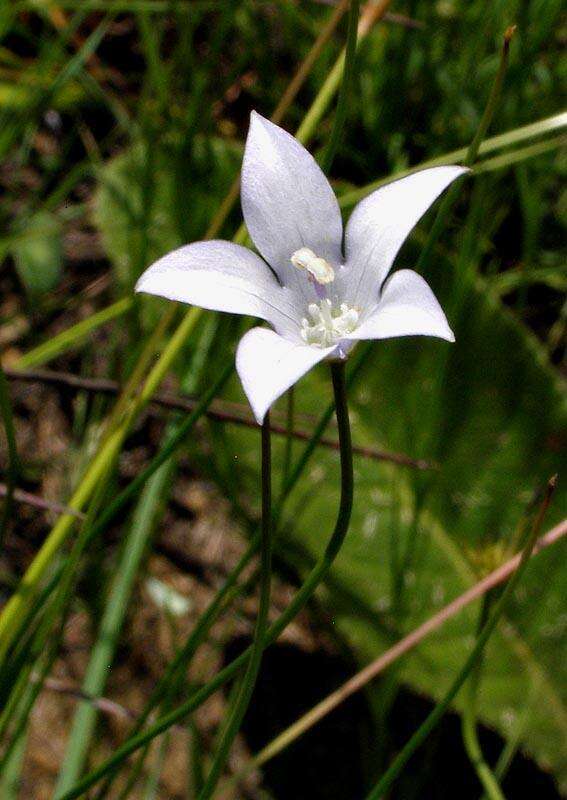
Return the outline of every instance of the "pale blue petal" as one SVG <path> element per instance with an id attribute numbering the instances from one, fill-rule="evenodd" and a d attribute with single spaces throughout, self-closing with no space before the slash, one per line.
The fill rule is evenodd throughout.
<path id="1" fill-rule="evenodd" d="M 455 166 L 442 166 L 422 170 L 380 188 L 361 201 L 355 208 L 347 224 L 345 236 L 346 265 L 340 274 L 342 294 L 346 303 L 363 307 L 377 300 L 380 288 L 389 271 L 400 248 L 414 226 L 442 192 L 456 179 L 467 172 L 466 168 Z"/>
<path id="2" fill-rule="evenodd" d="M 385 282 L 379 302 L 352 334 L 345 337 L 352 340 L 379 339 L 414 335 L 438 337 L 453 342 L 455 338 L 442 309 L 429 286 L 423 278 L 412 270 L 398 270 Z"/>
<path id="3" fill-rule="evenodd" d="M 266 328 L 254 328 L 246 333 L 239 343 L 236 356 L 236 366 L 245 393 L 249 401 L 257 421 L 261 424 L 267 411 L 273 403 L 278 398 L 314 366 L 334 352 L 337 347 L 319 348 L 313 347 L 291 341 Z"/>
<path id="4" fill-rule="evenodd" d="M 294 289 L 308 301 L 314 300 L 314 289 L 307 279 L 307 273 L 292 266 L 290 259 L 293 253 L 303 247 L 307 247 L 336 267 L 341 262 L 342 226 L 341 213 L 334 193 L 324 174 L 309 152 L 293 136 L 253 111 L 242 168 L 241 197 L 244 218 L 250 235 L 259 251 L 277 274 L 282 284 Z"/>
<path id="5" fill-rule="evenodd" d="M 218 240 L 212 240 L 183 246 L 158 260 L 143 273 L 136 286 L 136 291 L 147 293 L 208 309 L 258 317 L 270 323 L 281 333 L 298 338 L 301 313 L 291 292 L 283 288 L 263 260 L 250 250 L 235 244 Z"/>

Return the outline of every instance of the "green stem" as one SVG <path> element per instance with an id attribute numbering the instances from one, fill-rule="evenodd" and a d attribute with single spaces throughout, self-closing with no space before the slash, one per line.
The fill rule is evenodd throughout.
<path id="1" fill-rule="evenodd" d="M 482 654 L 488 640 L 492 634 L 527 567 L 533 549 L 538 537 L 545 514 L 549 506 L 556 483 L 556 477 L 549 481 L 547 493 L 536 520 L 526 542 L 519 565 L 506 586 L 491 616 L 483 627 L 468 658 L 444 697 L 435 707 L 394 760 L 390 766 L 372 790 L 367 796 L 366 800 L 380 800 L 390 788 L 416 750 L 420 747 L 441 720 L 453 700 L 468 678 Z"/>
<path id="2" fill-rule="evenodd" d="M 291 470 L 293 445 L 294 419 L 294 402 L 295 394 L 293 386 L 287 391 L 286 424 L 286 435 L 284 449 L 284 454 L 282 468 L 281 490 L 282 496 Z"/>
<path id="3" fill-rule="evenodd" d="M 91 335 L 94 330 L 112 320 L 127 313 L 133 305 L 135 298 L 128 297 L 122 299 L 81 321 L 21 356 L 13 366 L 17 369 L 27 369 L 40 366 L 51 360 L 61 353 L 69 350 L 72 346 L 77 345 Z"/>
<path id="4" fill-rule="evenodd" d="M 25 731 L 18 739 L 4 770 L 0 777 L 0 792 L 3 800 L 19 800 L 22 783 L 22 771 L 27 742 L 27 735 Z"/>
<path id="5" fill-rule="evenodd" d="M 262 513 L 261 536 L 261 579 L 259 609 L 248 664 L 224 730 L 221 735 L 216 754 L 208 777 L 199 795 L 199 800 L 208 800 L 212 797 L 227 760 L 233 742 L 241 726 L 242 721 L 250 703 L 260 668 L 268 619 L 270 603 L 272 556 L 272 514 L 270 417 L 268 411 L 263 422 L 261 432 L 261 455 Z"/>
<path id="6" fill-rule="evenodd" d="M 260 542 L 260 536 L 258 531 L 252 539 L 245 553 L 200 619 L 190 636 L 169 665 L 153 691 L 144 708 L 130 732 L 130 737 L 135 736 L 142 728 L 154 708 L 161 704 L 167 693 L 170 682 L 181 669 L 186 669 L 189 662 L 222 611 L 228 607 L 242 590 L 242 586 L 237 584 L 238 578 L 256 553 Z M 284 503 L 303 473 L 307 464 L 329 423 L 336 406 L 332 401 L 325 410 L 291 474 L 282 487 L 281 494 L 274 515 L 274 529 L 276 528 Z M 353 384 L 363 365 L 369 348 L 369 342 L 360 345 L 354 358 L 346 380 L 347 390 Z M 106 796 L 112 777 L 108 777 L 96 796 L 97 800 Z M 145 757 L 147 747 L 139 755 L 135 770 L 139 768 Z"/>
<path id="7" fill-rule="evenodd" d="M 275 642 L 291 621 L 299 614 L 319 585 L 326 577 L 341 547 L 349 527 L 352 509 L 353 493 L 353 478 L 352 447 L 348 414 L 344 362 L 334 362 L 331 366 L 340 446 L 341 468 L 341 498 L 336 524 L 331 538 L 323 555 L 314 566 L 306 580 L 289 605 L 276 622 L 267 629 L 265 640 L 266 647 Z M 212 680 L 176 709 L 165 715 L 149 728 L 125 742 L 108 760 L 88 775 L 73 789 L 60 800 L 73 800 L 81 795 L 134 752 L 194 711 L 227 682 L 234 677 L 247 662 L 250 655 L 250 647 L 215 676 Z"/>
<path id="8" fill-rule="evenodd" d="M 8 466 L 6 477 L 7 488 L 2 516 L 0 522 L 0 550 L 13 508 L 13 497 L 18 475 L 19 467 L 13 413 L 9 395 L 8 384 L 3 370 L 0 364 L 0 411 L 2 418 L 5 432 L 8 454 Z"/>
<path id="9" fill-rule="evenodd" d="M 161 677 L 135 724 L 130 731 L 130 736 L 137 734 L 142 728 L 154 708 L 159 704 L 164 711 L 169 711 L 173 705 L 172 699 L 182 678 L 186 675 L 189 664 L 198 647 L 204 640 L 220 613 L 227 609 L 242 591 L 244 587 L 250 586 L 255 582 L 256 572 L 241 585 L 237 585 L 237 580 L 243 570 L 257 551 L 260 538 L 258 534 L 251 542 L 241 559 L 202 616 L 185 644 L 178 652 Z M 141 772 L 151 744 L 151 741 L 140 752 L 131 770 L 127 781 L 119 796 L 118 800 L 128 797 Z M 110 773 L 92 800 L 101 800 L 107 797 L 109 788 L 118 773 L 118 768 Z"/>
<path id="10" fill-rule="evenodd" d="M 348 103 L 348 99 L 354 73 L 357 45 L 357 33 L 360 5 L 360 0 L 351 0 L 349 12 L 346 49 L 342 83 L 339 94 L 333 127 L 328 144 L 323 157 L 322 168 L 325 173 L 329 173 L 340 143 L 346 118 Z"/>
<path id="11" fill-rule="evenodd" d="M 531 704 L 533 699 L 529 698 L 521 717 L 518 719 L 518 723 L 514 732 L 508 739 L 499 757 L 494 769 L 495 778 L 500 782 L 504 779 L 517 751 L 521 744 L 521 740 L 531 716 L 532 710 Z M 480 800 L 488 800 L 487 796 L 485 793 Z"/>
<path id="12" fill-rule="evenodd" d="M 483 113 L 476 132 L 464 158 L 464 166 L 472 168 L 477 158 L 479 149 L 491 123 L 498 106 L 509 57 L 509 47 L 515 28 L 510 28 L 505 31 L 499 66 Z M 422 271 L 430 256 L 445 226 L 446 220 L 457 196 L 462 178 L 458 178 L 451 186 L 442 199 L 436 217 L 425 245 L 421 252 L 416 268 L 418 272 Z"/>
<path id="13" fill-rule="evenodd" d="M 12 740 L 7 746 L 0 762 L 0 775 L 6 761 L 10 756 L 10 752 L 26 729 L 29 716 L 42 689 L 45 679 L 51 670 L 59 651 L 65 622 L 74 596 L 73 588 L 76 581 L 78 565 L 84 549 L 88 524 L 88 519 L 80 532 L 58 578 L 54 577 L 53 598 L 47 586 L 44 596 L 44 601 L 38 604 L 41 609 L 47 603 L 47 610 L 36 631 L 24 651 L 20 655 L 26 659 L 26 665 L 18 673 L 18 684 L 21 676 L 29 677 L 34 665 L 41 664 L 35 681 L 24 680 L 27 693 L 23 698 L 16 729 L 12 735 Z M 89 514 L 89 519 L 95 514 L 104 491 L 105 481 L 102 481 L 95 493 Z M 14 703 L 19 705 L 18 686 L 9 698 L 8 708 Z M 59 620 L 58 630 L 54 632 L 55 620 Z M 26 629 L 25 619 L 23 629 Z"/>
<path id="14" fill-rule="evenodd" d="M 283 487 L 276 511 L 275 520 L 279 520 L 286 499 L 296 485 L 330 421 L 335 410 L 335 403 L 331 402 L 324 411 L 312 435 Z M 357 354 L 352 360 L 352 365 L 346 380 L 347 389 L 351 387 L 355 379 L 364 365 L 366 357 L 370 348 L 370 343 L 365 342 L 358 345 Z"/>
<path id="15" fill-rule="evenodd" d="M 466 688 L 464 707 L 462 718 L 462 738 L 469 759 L 477 774 L 488 800 L 505 800 L 505 797 L 493 772 L 484 757 L 478 736 L 476 715 L 478 689 L 480 680 L 482 665 L 482 659 L 480 656 L 474 667 Z M 488 594 L 483 598 L 479 620 L 479 633 L 488 620 L 492 595 Z"/>
<path id="16" fill-rule="evenodd" d="M 516 30 L 515 26 L 511 26 L 505 32 L 499 65 L 484 112 L 482 116 L 476 133 L 469 147 L 464 163 L 465 166 L 471 167 L 477 159 L 480 146 L 487 132 L 498 106 L 505 76 L 508 64 L 510 43 Z"/>
<path id="17" fill-rule="evenodd" d="M 167 463 L 163 464 L 148 481 L 134 510 L 128 533 L 123 545 L 119 563 L 112 580 L 112 586 L 97 636 L 84 677 L 82 688 L 86 695 L 98 697 L 103 693 L 113 659 L 120 630 L 123 624 L 136 576 L 147 550 L 159 516 L 166 502 L 168 489 L 176 468 L 176 460 L 172 457 Z M 55 792 L 55 797 L 73 786 L 82 773 L 98 717 L 97 708 L 91 703 L 78 703 L 68 741 L 66 754 L 61 766 Z M 210 318 L 204 327 L 182 383 L 184 393 L 194 391 L 204 366 L 203 350 L 208 352 L 215 326 L 214 318 Z M 177 417 L 166 429 L 166 440 L 175 435 L 182 421 Z M 165 331 L 161 322 L 168 316 L 164 314 L 155 330 L 162 329 L 154 340 L 156 347 Z M 117 412 L 118 402 L 106 425 L 111 426 L 112 415 L 119 421 L 121 415 Z M 121 398 L 130 399 L 129 393 L 123 389 Z"/>

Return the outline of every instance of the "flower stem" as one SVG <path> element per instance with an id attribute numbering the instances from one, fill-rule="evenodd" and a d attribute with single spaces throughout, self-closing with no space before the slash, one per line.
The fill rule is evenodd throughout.
<path id="1" fill-rule="evenodd" d="M 164 700 L 171 681 L 180 670 L 185 669 L 219 615 L 229 606 L 242 590 L 242 586 L 237 583 L 239 577 L 259 549 L 260 541 L 260 532 L 256 531 L 241 559 L 197 623 L 196 627 L 170 664 L 156 686 L 135 724 L 130 731 L 130 737 L 137 735 L 141 730 L 153 709 Z M 329 423 L 335 409 L 334 401 L 328 405 L 293 470 L 282 487 L 280 496 L 273 513 L 273 527 L 276 532 L 283 507 L 287 498 L 299 480 L 306 466 Z M 346 380 L 346 390 L 351 387 L 365 362 L 369 347 L 368 343 L 363 343 L 352 360 Z M 99 790 L 96 799 L 105 797 L 112 776 L 107 776 L 106 781 Z M 148 744 L 138 756 L 137 768 L 146 755 Z"/>
<path id="2" fill-rule="evenodd" d="M 522 553 L 520 563 L 495 606 L 492 614 L 483 627 L 468 658 L 444 697 L 435 707 L 404 747 L 372 790 L 367 796 L 366 800 L 380 800 L 391 786 L 414 753 L 427 738 L 441 720 L 449 706 L 472 672 L 483 652 L 486 644 L 496 627 L 511 597 L 523 575 L 529 562 L 532 551 L 537 541 L 543 520 L 551 501 L 556 484 L 555 475 L 548 483 L 547 492 Z"/>
<path id="3" fill-rule="evenodd" d="M 349 527 L 352 509 L 353 493 L 353 479 L 352 446 L 348 413 L 344 362 L 332 362 L 331 368 L 340 445 L 341 473 L 341 499 L 334 531 L 324 553 L 312 569 L 306 580 L 287 608 L 267 630 L 264 642 L 266 647 L 276 641 L 283 631 L 305 606 L 317 588 L 327 575 L 341 547 Z M 126 741 L 109 759 L 89 774 L 59 800 L 75 800 L 117 766 L 126 758 L 157 736 L 194 711 L 221 687 L 236 675 L 249 660 L 251 649 L 249 648 L 213 677 L 211 681 L 196 692 L 181 705 L 158 720 L 151 727 Z"/>
<path id="4" fill-rule="evenodd" d="M 261 432 L 261 457 L 262 513 L 261 536 L 261 578 L 259 607 L 251 650 L 246 670 L 240 686 L 238 690 L 224 730 L 221 735 L 216 754 L 208 777 L 199 795 L 199 800 L 208 800 L 213 794 L 226 762 L 233 742 L 241 726 L 244 716 L 249 705 L 260 668 L 269 616 L 272 560 L 272 526 L 271 455 L 270 422 L 268 411 L 263 422 Z"/>
<path id="5" fill-rule="evenodd" d="M 293 444 L 294 424 L 294 401 L 295 393 L 293 385 L 288 391 L 286 398 L 287 402 L 286 411 L 286 434 L 282 469 L 281 490 L 283 496 L 291 468 Z"/>

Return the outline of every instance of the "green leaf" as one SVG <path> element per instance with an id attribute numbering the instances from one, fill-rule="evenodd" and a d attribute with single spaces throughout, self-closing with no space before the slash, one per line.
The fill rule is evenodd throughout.
<path id="1" fill-rule="evenodd" d="M 19 277 L 29 293 L 36 296 L 52 290 L 58 285 L 62 274 L 63 258 L 62 228 L 59 220 L 55 215 L 47 211 L 39 211 L 27 221 L 11 245 L 11 250 Z"/>
<path id="2" fill-rule="evenodd" d="M 327 587 L 325 602 L 338 628 L 346 635 L 362 664 L 368 662 L 503 560 L 512 536 L 535 489 L 565 465 L 564 435 L 566 418 L 563 386 L 547 361 L 542 347 L 489 292 L 486 283 L 469 279 L 467 286 L 434 286 L 456 331 L 456 345 L 418 337 L 373 343 L 363 376 L 351 398 L 354 442 L 396 450 L 440 463 L 440 470 L 425 474 L 357 458 L 354 520 Z M 563 590 L 567 567 L 561 543 L 536 557 L 515 597 L 514 605 L 489 647 L 479 701 L 480 718 L 507 737 L 529 703 L 528 720 L 522 735 L 523 746 L 545 767 L 551 768 L 559 779 L 567 779 L 564 744 L 567 740 L 565 623 L 567 612 Z M 288 508 L 289 537 L 281 545 L 281 556 L 290 559 L 300 550 L 310 559 L 320 552 L 331 532 L 338 501 L 338 455 L 319 449 Z M 434 698 L 440 698 L 463 663 L 474 640 L 477 610 L 472 607 L 454 618 L 403 661 L 400 679 Z M 253 496 L 257 488 L 257 435 L 230 429 L 232 448 Z M 318 414 L 331 397 L 324 369 L 318 369 L 300 384 L 295 395 L 302 411 Z M 566 487 L 560 484 L 547 524 L 557 521 L 565 507 Z M 450 264 L 436 261 L 436 274 L 448 276 Z M 277 470 L 283 460 L 277 448 L 273 459 Z M 407 570 L 400 569 L 408 552 Z"/>

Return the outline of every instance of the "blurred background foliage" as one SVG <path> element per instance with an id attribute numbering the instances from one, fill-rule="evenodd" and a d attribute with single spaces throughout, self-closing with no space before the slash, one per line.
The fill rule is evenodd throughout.
<path id="1" fill-rule="evenodd" d="M 565 466 L 565 335 L 567 323 L 565 249 L 565 115 L 560 104 L 566 78 L 565 23 L 560 0 L 407 0 L 392 3 L 390 11 L 371 31 L 359 50 L 345 133 L 331 176 L 348 215 L 354 190 L 469 145 L 474 136 L 498 63 L 502 33 L 510 23 L 518 25 L 503 92 L 489 135 L 477 173 L 464 184 L 449 224 L 424 270 L 457 335 L 455 346 L 431 340 L 384 341 L 370 348 L 351 394 L 354 443 L 424 459 L 431 467 L 420 470 L 357 456 L 355 517 L 347 543 L 311 617 L 350 666 L 366 663 L 515 551 L 532 502 L 550 476 Z M 158 331 L 167 303 L 130 297 L 137 277 L 153 259 L 181 243 L 201 238 L 238 173 L 251 108 L 269 117 L 332 10 L 330 1 L 145 0 L 62 2 L 15 0 L 0 7 L 0 256 L 0 339 L 5 367 L 37 366 L 125 382 L 151 334 L 167 341 L 168 331 Z M 554 797 L 567 785 L 566 567 L 562 544 L 538 555 L 487 652 L 478 699 L 480 721 L 538 763 L 531 794 Z M 210 481 L 231 504 L 231 515 L 247 530 L 257 516 L 258 431 L 214 422 L 192 439 L 126 519 L 84 556 L 82 579 L 70 606 L 85 611 L 95 632 L 125 564 L 121 542 L 142 542 L 120 601 L 125 613 L 135 579 L 144 579 L 152 537 L 158 542 L 177 477 Z M 450 621 L 368 690 L 357 735 L 366 742 L 350 766 L 360 787 L 380 772 L 400 744 L 393 717 L 406 693 L 438 700 L 464 660 L 473 640 L 478 612 L 474 607 Z M 295 585 L 327 541 L 338 502 L 337 453 L 319 448 L 285 507 L 283 531 L 276 545 L 280 578 Z M 113 401 L 80 393 L 54 403 L 67 422 L 57 457 L 20 435 L 21 486 L 65 502 L 87 462 Z M 198 396 L 231 356 L 242 324 L 210 314 L 187 339 L 167 387 Z M 447 770 L 448 743 L 439 737 L 393 791 L 396 798 L 480 796 L 466 761 L 459 776 L 438 786 L 440 770 Z M 6 596 L 46 534 L 44 517 L 26 532 L 26 517 L 16 517 L 1 560 Z M 317 60 L 283 124 L 295 132 L 331 69 L 344 42 L 344 20 Z M 309 428 L 331 398 L 328 377 L 322 368 L 301 382 L 296 392 L 298 427 Z M 156 421 L 141 417 L 124 447 L 123 463 L 151 455 L 169 422 L 164 415 Z M 266 771 L 266 791 L 277 797 L 303 797 L 301 783 L 280 783 L 302 756 L 298 742 Z M 433 217 L 429 214 L 399 256 L 398 266 L 415 265 Z M 318 123 L 310 149 L 320 155 L 332 128 L 332 108 Z M 304 796 L 352 798 L 344 775 L 332 790 L 312 787 Z M 563 479 L 546 522 L 551 526 L 564 516 L 566 493 Z M 275 486 L 282 484 L 283 440 L 275 440 Z M 236 205 L 220 234 L 230 239 L 242 220 Z M 114 473 L 97 501 L 104 504 L 125 478 Z M 49 428 L 50 403 L 26 412 Z M 243 404 L 241 388 L 233 379 L 224 399 Z M 107 677 L 95 674 L 92 693 L 104 693 Z M 12 773 L 25 780 L 26 771 L 12 759 Z M 15 399 L 16 425 L 27 408 Z"/>

